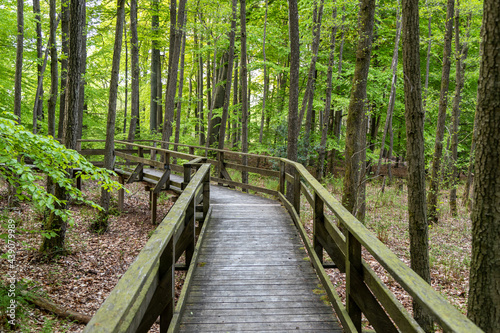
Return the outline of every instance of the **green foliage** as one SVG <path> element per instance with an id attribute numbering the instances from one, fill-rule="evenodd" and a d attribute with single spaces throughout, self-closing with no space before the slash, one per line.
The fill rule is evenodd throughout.
<path id="1" fill-rule="evenodd" d="M 45 176 L 50 177 L 54 183 L 65 189 L 68 194 L 72 199 L 83 202 L 95 208 L 100 208 L 97 204 L 84 198 L 82 192 L 75 187 L 69 173 L 69 169 L 80 169 L 77 173 L 82 179 L 97 180 L 103 188 L 110 191 L 118 188 L 122 185 L 110 179 L 114 172 L 95 167 L 82 156 L 75 151 L 66 148 L 50 137 L 35 135 L 25 129 L 22 125 L 17 125 L 12 114 L 0 108 L 0 176 L 16 189 L 16 196 L 18 200 L 29 201 L 39 210 L 49 210 L 66 220 L 70 217 L 68 211 L 56 208 L 62 202 L 40 185 L 40 181 L 44 180 Z M 41 173 L 35 172 L 34 168 L 38 169 Z M 52 237 L 50 233 L 45 237 Z"/>

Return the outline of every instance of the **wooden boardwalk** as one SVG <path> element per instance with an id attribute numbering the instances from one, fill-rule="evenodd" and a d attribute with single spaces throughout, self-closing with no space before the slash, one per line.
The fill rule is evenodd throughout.
<path id="1" fill-rule="evenodd" d="M 299 236 L 288 213 L 278 202 L 217 186 L 211 186 L 211 199 L 212 215 L 208 223 L 201 247 L 192 281 L 187 295 L 186 304 L 180 319 L 180 332 L 195 332 L 274 331 L 315 332 L 320 331 L 341 332 L 332 308 L 324 302 L 326 297 L 302 244 Z"/>

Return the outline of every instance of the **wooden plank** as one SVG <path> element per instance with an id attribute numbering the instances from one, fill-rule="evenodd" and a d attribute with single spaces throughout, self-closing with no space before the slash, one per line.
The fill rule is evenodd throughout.
<path id="1" fill-rule="evenodd" d="M 170 179 L 170 169 L 166 169 L 160 179 L 158 181 L 156 185 L 153 190 L 154 193 L 159 193 L 161 190 L 166 189 L 168 189 L 168 183 Z M 166 187 L 164 188 L 163 187 L 166 185 Z"/>
<path id="2" fill-rule="evenodd" d="M 242 171 L 247 171 L 252 173 L 256 173 L 264 176 L 275 177 L 279 177 L 280 175 L 279 171 L 272 170 L 254 167 L 241 165 L 242 164 L 238 164 L 227 162 L 224 163 L 224 164 L 226 168 L 235 169 L 233 170 Z"/>
<path id="3" fill-rule="evenodd" d="M 219 182 L 225 184 L 231 185 L 242 188 L 242 189 L 246 189 L 254 191 L 277 196 L 277 191 L 248 184 L 245 184 L 237 182 L 219 178 L 215 177 L 211 177 L 211 180 L 215 182 Z"/>
<path id="4" fill-rule="evenodd" d="M 162 168 L 164 167 L 164 163 L 156 161 L 142 157 L 136 156 L 129 154 L 127 154 L 116 151 L 115 154 L 118 157 L 120 157 L 132 162 L 141 163 L 145 165 L 154 166 L 152 167 Z"/>
<path id="5" fill-rule="evenodd" d="M 142 180 L 141 174 L 143 169 L 143 164 L 141 163 L 139 163 L 134 170 L 130 175 L 126 182 L 126 184 L 129 184 L 135 181 L 136 177 L 137 178 L 140 180 Z"/>
<path id="6" fill-rule="evenodd" d="M 313 332 L 318 329 L 323 330 L 327 330 L 330 332 L 341 332 L 340 328 L 335 328 L 333 325 L 334 322 L 289 322 L 291 323 L 284 322 L 277 322 L 273 323 L 235 323 L 215 324 L 211 323 L 205 324 L 181 324 L 179 332 L 221 332 L 252 331 L 263 332 L 273 330 L 283 332 L 287 330 L 295 331 L 296 332 L 300 330 L 308 332 Z"/>

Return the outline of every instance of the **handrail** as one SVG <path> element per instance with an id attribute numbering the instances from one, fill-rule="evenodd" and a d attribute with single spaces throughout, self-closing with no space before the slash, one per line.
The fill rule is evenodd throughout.
<path id="1" fill-rule="evenodd" d="M 331 195 L 309 172 L 303 165 L 284 158 L 271 157 L 182 144 L 177 145 L 189 148 L 189 155 L 194 157 L 194 149 L 207 150 L 218 152 L 217 161 L 207 160 L 212 164 L 229 168 L 239 171 L 255 172 L 280 179 L 277 191 L 231 180 L 213 177 L 214 181 L 277 196 L 289 211 L 300 232 L 300 195 L 304 194 L 314 213 L 313 240 L 312 245 L 305 235 L 305 231 L 301 231 L 301 235 L 317 272 L 346 331 L 360 331 L 362 312 L 377 331 L 390 332 L 395 331 L 414 332 L 424 332 L 421 328 L 366 262 L 362 259 L 361 250 L 363 246 L 411 296 L 432 315 L 435 321 L 447 332 L 482 332 L 478 328 L 393 253 Z M 323 250 L 325 250 L 340 270 L 346 273 L 346 307 L 342 305 L 323 269 Z M 264 157 L 279 162 L 281 170 L 277 171 L 224 162 L 224 152 L 242 156 Z M 291 203 L 285 198 L 287 183 L 293 185 L 294 190 Z M 331 212 L 338 220 L 338 226 L 324 213 Z M 155 139 L 154 143 L 163 143 Z M 198 159 L 192 163 L 197 165 Z M 292 170 L 286 170 L 287 165 Z"/>
<path id="2" fill-rule="evenodd" d="M 175 277 L 174 272 L 175 262 L 179 255 L 190 248 L 194 251 L 194 241 L 195 215 L 194 208 L 202 190 L 203 198 L 203 211 L 208 215 L 210 164 L 205 164 L 200 167 L 160 225 L 156 229 L 147 243 L 136 259 L 118 282 L 114 289 L 86 327 L 83 332 L 146 332 L 160 314 L 162 325 L 166 324 L 167 328 L 173 314 Z M 177 249 L 180 244 L 185 248 Z M 191 245 L 187 240 L 192 240 Z"/>

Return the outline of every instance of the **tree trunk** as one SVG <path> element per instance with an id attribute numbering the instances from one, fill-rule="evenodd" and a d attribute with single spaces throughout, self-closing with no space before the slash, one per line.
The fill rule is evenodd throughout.
<path id="1" fill-rule="evenodd" d="M 184 21 L 186 0 L 180 0 L 177 15 L 177 22 L 175 30 L 175 40 L 170 40 L 170 47 L 173 48 L 171 61 L 169 60 L 170 65 L 169 70 L 166 93 L 165 94 L 165 110 L 163 127 L 162 132 L 162 141 L 167 142 L 169 141 L 172 134 L 172 126 L 175 104 L 175 97 L 177 82 L 177 76 L 182 36 L 182 30 L 184 26 Z M 165 148 L 169 148 L 164 142 L 161 147 Z"/>
<path id="2" fill-rule="evenodd" d="M 457 0 L 455 19 L 455 34 L 456 64 L 456 84 L 452 112 L 453 123 L 451 148 L 452 154 L 452 172 L 450 198 L 450 210 L 453 216 L 457 216 L 457 189 L 458 171 L 457 167 L 458 157 L 458 142 L 459 120 L 460 112 L 461 92 L 463 88 L 465 79 L 465 71 L 466 65 L 465 61 L 468 53 L 468 45 L 467 41 L 469 34 L 471 14 L 469 14 L 467 21 L 468 30 L 466 36 L 466 41 L 460 44 L 459 27 L 460 22 L 459 15 L 459 1 Z"/>
<path id="3" fill-rule="evenodd" d="M 159 0 L 152 0 L 151 4 L 152 8 L 152 14 L 151 21 L 152 33 L 153 37 L 151 51 L 151 63 L 150 86 L 150 130 L 152 134 L 158 130 L 157 116 L 158 110 L 158 102 L 159 98 L 158 93 L 158 78 L 160 66 L 159 67 L 160 59 L 160 52 L 157 39 L 159 38 Z"/>
<path id="4" fill-rule="evenodd" d="M 430 274 L 428 250 L 428 234 L 427 213 L 425 195 L 425 170 L 424 147 L 424 112 L 422 102 L 420 67 L 419 40 L 419 17 L 418 2 L 411 0 L 402 0 L 403 61 L 406 129 L 407 141 L 408 176 L 408 202 L 410 245 L 411 268 L 430 285 Z M 413 305 L 414 317 L 421 327 L 427 332 L 432 331 L 432 318 L 414 300 Z"/>
<path id="5" fill-rule="evenodd" d="M 81 80 L 82 42 L 82 31 L 85 20 L 84 11 L 85 1 L 73 1 L 70 8 L 69 41 L 69 48 L 67 82 L 66 90 L 65 109 L 69 111 L 64 118 L 63 137 L 63 142 L 67 149 L 76 149 L 76 132 L 80 99 L 79 97 Z M 64 252 L 65 244 L 65 235 L 67 227 L 67 223 L 59 216 L 52 212 L 44 223 L 43 230 L 50 230 L 56 233 L 56 237 L 47 238 L 43 237 L 41 251 L 52 255 L 58 252 Z M 54 192 L 55 196 L 61 200 L 67 201 L 68 196 L 64 189 L 56 184 Z M 64 209 L 66 204 L 62 204 L 55 208 Z"/>
<path id="6" fill-rule="evenodd" d="M 123 34 L 123 29 L 125 14 L 125 0 L 117 0 L 117 14 L 115 36 L 110 87 L 108 109 L 106 135 L 104 162 L 104 168 L 112 170 L 114 166 L 114 137 L 116 118 L 116 108 L 118 88 L 120 63 Z M 104 211 L 98 219 L 97 218 L 92 227 L 97 232 L 101 233 L 107 230 L 108 226 L 108 213 L 110 206 L 110 192 L 103 188 L 101 191 L 101 197 L 100 204 Z"/>
<path id="7" fill-rule="evenodd" d="M 226 80 L 225 92 L 221 125 L 219 131 L 219 136 L 218 149 L 224 149 L 225 132 L 227 120 L 228 118 L 231 88 L 234 57 L 235 32 L 236 28 L 237 12 L 237 0 L 232 0 L 232 13 L 231 30 L 229 34 L 229 38 L 230 42 L 228 60 Z"/>
<path id="8" fill-rule="evenodd" d="M 56 42 L 56 34 L 58 22 L 56 18 L 56 0 L 50 0 L 50 8 L 49 12 L 50 20 L 49 45 L 50 45 L 51 69 L 51 82 L 50 97 L 48 101 L 48 135 L 55 137 L 55 111 L 57 102 L 58 94 L 58 62 Z"/>
<path id="9" fill-rule="evenodd" d="M 439 178 L 443 148 L 443 141 L 445 128 L 449 83 L 449 78 L 451 63 L 450 59 L 451 51 L 451 43 L 453 31 L 454 0 L 448 0 L 447 9 L 445 40 L 443 51 L 443 63 L 441 79 L 441 89 L 439 106 L 436 133 L 436 138 L 431 173 L 429 192 L 427 198 L 428 214 L 429 222 L 434 223 L 438 223 L 438 214 L 437 207 L 440 176 Z"/>
<path id="10" fill-rule="evenodd" d="M 126 134 L 127 124 L 127 119 L 128 97 L 128 50 L 127 29 L 127 23 L 125 19 L 124 26 L 124 37 L 125 43 L 124 41 L 125 49 L 125 87 L 124 108 L 123 130 L 122 134 L 123 132 L 124 136 Z"/>
<path id="11" fill-rule="evenodd" d="M 320 181 L 324 176 L 326 148 L 327 138 L 328 134 L 328 130 L 329 118 L 331 110 L 332 86 L 334 58 L 336 38 L 337 29 L 337 25 L 334 23 L 331 34 L 330 41 L 330 50 L 328 67 L 327 74 L 327 82 L 325 102 L 325 108 L 323 112 L 322 119 L 320 123 L 321 133 L 321 140 L 319 150 L 319 155 L 317 173 L 317 177 Z M 337 10 L 334 3 L 332 15 L 332 21 L 335 22 L 337 15 Z"/>
<path id="12" fill-rule="evenodd" d="M 66 101 L 66 91 L 68 71 L 69 38 L 70 4 L 70 0 L 61 0 L 61 42 L 62 54 L 64 55 L 61 59 L 61 75 L 60 92 L 61 90 L 60 99 L 59 121 L 58 126 L 58 138 L 62 139 L 63 135 L 66 110 L 65 108 L 66 106 L 65 99 Z"/>
<path id="13" fill-rule="evenodd" d="M 24 48 L 23 44 L 24 40 L 24 0 L 17 0 L 17 34 L 16 57 L 15 84 L 14 110 L 14 114 L 16 117 L 19 124 L 21 124 L 21 95 L 22 85 L 21 87 L 22 79 L 23 53 Z"/>
<path id="14" fill-rule="evenodd" d="M 241 69 L 241 87 L 242 95 L 241 99 L 242 121 L 242 134 L 241 138 L 242 146 L 242 153 L 248 153 L 248 112 L 247 81 L 247 59 L 246 30 L 246 0 L 240 0 L 240 21 L 241 33 L 240 37 L 241 49 L 240 61 Z M 248 183 L 248 171 L 242 171 L 242 181 L 243 185 Z M 245 166 L 249 163 L 246 154 L 242 158 L 242 164 Z"/>
<path id="15" fill-rule="evenodd" d="M 137 0 L 130 0 L 130 17 L 131 39 L 131 74 L 132 78 L 131 99 L 131 116 L 128 137 L 129 141 L 133 142 L 135 138 L 139 116 L 139 101 L 140 97 L 139 82 L 140 75 L 139 58 L 139 52 L 137 28 Z"/>
<path id="16" fill-rule="evenodd" d="M 87 44 L 86 5 L 86 0 L 82 0 L 83 4 L 84 27 L 82 33 L 82 55 L 80 72 L 81 74 L 80 79 L 81 81 L 80 86 L 79 103 L 77 127 L 77 131 L 76 136 L 78 140 L 82 139 L 83 129 L 83 115 L 85 110 L 87 106 L 85 102 L 85 89 L 86 83 L 85 79 L 87 58 Z M 81 150 L 81 143 L 77 143 L 77 150 Z"/>
<path id="17" fill-rule="evenodd" d="M 239 137 L 238 133 L 239 131 L 239 123 L 240 125 L 239 116 L 238 95 L 239 91 L 238 82 L 239 84 L 238 71 L 238 58 L 236 55 L 235 63 L 234 76 L 233 99 L 233 122 L 232 129 L 233 127 L 232 142 L 232 147 L 236 147 L 238 145 Z"/>
<path id="18" fill-rule="evenodd" d="M 43 111 L 43 71 L 43 62 L 42 37 L 42 30 L 40 10 L 40 0 L 33 0 L 33 11 L 35 16 L 36 26 L 36 37 L 37 69 L 37 74 L 39 85 L 40 86 L 37 90 L 37 95 L 36 108 L 33 112 L 33 133 L 37 133 L 40 129 L 40 125 L 38 121 L 43 119 L 44 116 Z"/>
<path id="19" fill-rule="evenodd" d="M 498 65 L 500 57 L 500 20 L 500 8 L 496 1 L 485 0 L 483 9 L 482 38 L 480 53 L 482 57 L 479 76 L 476 115 L 477 137 L 476 143 L 473 204 L 471 217 L 472 223 L 472 258 L 471 263 L 468 308 L 468 317 L 485 332 L 500 332 L 500 317 L 499 313 L 500 305 L 500 266 L 499 262 L 500 246 L 500 141 L 500 113 L 498 109 L 500 102 L 500 90 L 498 86 L 500 79 L 500 69 Z"/>
<path id="20" fill-rule="evenodd" d="M 268 8 L 268 0 L 265 0 L 265 16 L 264 20 L 263 43 L 263 65 L 264 85 L 263 92 L 262 109 L 261 122 L 259 136 L 259 143 L 262 144 L 263 138 L 264 123 L 266 112 L 266 104 L 269 82 L 269 75 L 267 71 L 266 56 L 266 30 L 267 26 Z"/>
<path id="21" fill-rule="evenodd" d="M 426 67 L 425 83 L 424 90 L 423 109 L 424 107 L 424 123 L 425 121 L 425 117 L 426 107 L 428 96 L 428 86 L 429 82 L 430 64 L 431 52 L 432 36 L 432 32 L 431 28 L 432 28 L 431 24 L 432 20 L 432 12 L 430 12 L 428 20 L 428 44 L 427 48 Z M 428 11 L 429 9 L 428 0 L 426 0 L 426 4 Z"/>
<path id="22" fill-rule="evenodd" d="M 372 45 L 374 21 L 375 5 L 375 0 L 361 0 L 359 13 L 360 39 L 359 38 L 356 54 L 356 63 L 352 86 L 348 115 L 346 133 L 345 164 L 346 168 L 344 180 L 344 186 L 342 199 L 342 203 L 345 208 L 352 213 L 356 211 L 358 194 L 358 184 L 360 184 L 361 150 L 365 148 L 366 143 L 361 142 L 360 132 L 366 111 L 366 92 L 368 72 L 370 63 Z"/>
<path id="23" fill-rule="evenodd" d="M 398 2 L 398 8 L 396 22 L 396 35 L 392 61 L 391 67 L 392 69 L 392 75 L 391 88 L 388 106 L 386 121 L 382 137 L 380 153 L 377 169 L 375 175 L 377 176 L 379 175 L 385 147 L 386 136 L 389 130 L 389 125 L 392 124 L 392 120 L 395 102 L 396 89 L 397 73 L 398 57 L 399 43 L 401 31 L 401 24 L 399 14 L 399 0 Z"/>
<path id="24" fill-rule="evenodd" d="M 181 39 L 182 39 L 181 54 L 180 67 L 179 90 L 177 104 L 176 123 L 174 141 L 175 143 L 179 143 L 180 135 L 181 111 L 182 101 L 183 96 L 184 74 L 185 52 L 186 38 L 186 34 L 184 30 L 181 31 L 182 36 Z M 187 15 L 185 15 L 183 27 L 186 25 Z M 175 145 L 173 150 L 177 151 L 179 146 Z"/>
<path id="25" fill-rule="evenodd" d="M 298 14 L 298 7 L 297 0 L 288 0 L 289 8 L 288 13 L 288 17 L 290 48 L 290 76 L 289 99 L 288 127 L 287 144 L 287 158 L 292 161 L 297 161 L 298 154 L 297 145 L 300 124 L 298 121 L 298 108 L 299 86 L 300 49 L 299 21 Z M 288 201 L 292 202 L 295 201 L 294 195 L 293 184 L 288 181 L 286 188 Z M 293 174 L 291 167 L 287 172 Z"/>

